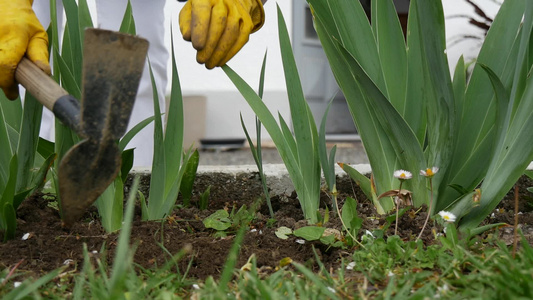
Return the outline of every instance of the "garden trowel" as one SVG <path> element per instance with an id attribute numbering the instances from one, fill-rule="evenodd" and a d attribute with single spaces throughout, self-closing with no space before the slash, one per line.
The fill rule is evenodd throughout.
<path id="1" fill-rule="evenodd" d="M 83 53 L 82 93 L 81 102 L 71 96 L 54 81 L 27 59 L 22 60 L 15 74 L 16 80 L 46 107 L 54 112 L 55 116 L 72 129 L 81 137 L 82 141 L 70 149 L 65 155 L 60 163 L 58 175 L 59 181 L 59 193 L 61 201 L 61 212 L 64 225 L 68 227 L 81 217 L 85 211 L 104 191 L 113 181 L 119 172 L 121 164 L 121 155 L 118 145 L 118 140 L 126 131 L 143 70 L 149 42 L 138 37 L 105 30 L 91 28 L 86 30 Z"/>

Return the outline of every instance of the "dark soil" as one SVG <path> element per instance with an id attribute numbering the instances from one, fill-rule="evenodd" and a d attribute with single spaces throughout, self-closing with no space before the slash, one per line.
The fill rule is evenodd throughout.
<path id="1" fill-rule="evenodd" d="M 140 220 L 140 208 L 136 209 L 132 232 L 132 244 L 137 247 L 134 261 L 142 267 L 149 268 L 165 264 L 170 258 L 168 253 L 175 254 L 187 245 L 192 246 L 192 251 L 178 263 L 183 273 L 191 263 L 188 278 L 204 279 L 209 276 L 219 277 L 234 238 L 234 232 L 229 232 L 226 238 L 216 238 L 213 230 L 204 228 L 202 220 L 218 209 L 239 207 L 245 203 L 249 208 L 261 193 L 260 183 L 257 176 L 241 178 L 225 178 L 221 175 L 217 182 L 204 183 L 201 177 L 197 180 L 193 202 L 197 202 L 199 193 L 204 191 L 207 185 L 212 185 L 209 210 L 200 210 L 195 207 L 176 209 L 171 217 L 161 222 L 145 222 Z M 107 250 L 106 260 L 111 263 L 118 240 L 118 233 L 109 234 L 101 227 L 94 208 L 87 212 L 82 220 L 68 230 L 62 228 L 58 211 L 50 205 L 55 201 L 53 196 L 38 194 L 25 201 L 18 209 L 18 225 L 15 239 L 4 243 L 0 243 L 0 269 L 12 268 L 20 262 L 17 271 L 28 271 L 28 275 L 41 275 L 66 264 L 73 270 L 81 268 L 83 261 L 83 243 L 87 247 L 92 256 L 101 256 L 102 246 Z M 294 229 L 306 225 L 296 196 L 276 197 L 272 199 L 277 222 L 272 228 L 267 225 L 268 217 L 268 206 L 263 203 L 245 236 L 236 267 L 243 266 L 251 255 L 255 254 L 259 268 L 266 273 L 273 271 L 282 259 L 287 257 L 313 268 L 317 267 L 312 247 L 314 246 L 326 268 L 334 270 L 340 266 L 341 259 L 350 252 L 345 249 L 329 248 L 318 242 L 297 243 L 293 235 L 286 240 L 278 239 L 274 232 L 280 225 Z M 340 196 L 340 203 L 348 196 L 358 199 L 358 214 L 365 220 L 360 234 L 383 226 L 385 219 L 377 215 L 374 208 L 350 182 L 339 182 L 339 190 L 346 192 Z M 519 183 L 520 189 L 519 222 L 528 239 L 532 243 L 533 208 L 530 193 L 525 189 L 533 185 L 529 179 L 522 179 Z M 410 210 L 403 215 L 399 223 L 399 236 L 407 240 L 414 239 L 418 234 L 426 217 L 425 208 L 420 211 Z M 506 222 L 514 224 L 514 202 L 512 191 L 486 223 Z M 497 231 L 507 244 L 512 244 L 512 227 Z M 427 244 L 436 243 L 430 228 L 426 228 L 423 239 Z M 341 224 L 332 212 L 328 227 L 341 230 Z M 394 230 L 392 225 L 385 234 L 392 235 Z M 26 240 L 21 239 L 26 232 L 31 236 Z M 323 195 L 323 206 L 330 201 Z M 227 186 L 238 186 L 230 191 Z"/>

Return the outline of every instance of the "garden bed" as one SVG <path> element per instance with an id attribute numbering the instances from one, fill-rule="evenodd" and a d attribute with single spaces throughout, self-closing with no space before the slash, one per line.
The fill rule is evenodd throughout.
<path id="1" fill-rule="evenodd" d="M 136 208 L 132 232 L 132 244 L 138 248 L 133 261 L 143 267 L 149 268 L 163 265 L 169 258 L 187 245 L 192 246 L 192 251 L 178 263 L 183 273 L 191 262 L 188 278 L 204 279 L 210 275 L 218 278 L 226 261 L 227 255 L 233 241 L 235 231 L 228 231 L 225 238 L 214 237 L 215 230 L 206 229 L 202 221 L 218 209 L 246 206 L 250 207 L 263 195 L 259 175 L 250 167 L 235 169 L 221 167 L 221 169 L 212 171 L 200 170 L 194 186 L 193 204 L 198 201 L 200 193 L 211 185 L 208 210 L 200 210 L 196 207 L 176 209 L 171 217 L 161 222 L 143 222 L 140 218 L 140 207 Z M 88 211 L 82 220 L 69 229 L 62 228 L 58 210 L 54 208 L 55 198 L 49 195 L 38 194 L 23 202 L 18 211 L 18 224 L 16 238 L 0 245 L 0 269 L 11 268 L 20 262 L 17 271 L 28 271 L 27 275 L 41 275 L 68 263 L 70 270 L 80 269 L 83 262 L 83 246 L 84 242 L 93 257 L 100 258 L 104 256 L 110 263 L 117 244 L 118 234 L 107 234 L 100 224 L 95 209 Z M 312 247 L 314 246 L 327 269 L 335 270 L 340 267 L 342 257 L 350 256 L 350 251 L 326 246 L 317 241 L 300 244 L 293 235 L 284 241 L 275 235 L 276 228 L 283 226 L 295 229 L 306 225 L 295 193 L 291 190 L 285 174 L 280 174 L 275 167 L 267 166 L 267 174 L 272 185 L 272 202 L 277 222 L 274 226 L 268 226 L 268 209 L 266 203 L 262 203 L 245 236 L 236 267 L 242 267 L 253 253 L 256 257 L 258 269 L 267 274 L 273 272 L 283 258 L 288 257 L 313 269 L 317 267 Z M 338 179 L 340 205 L 347 196 L 358 199 L 358 213 L 364 220 L 360 234 L 364 234 L 366 230 L 373 230 L 385 224 L 385 218 L 378 216 L 372 204 L 364 198 L 363 194 L 348 176 L 341 175 Z M 530 193 L 526 189 L 533 186 L 533 182 L 524 175 L 519 182 L 519 223 L 529 243 L 533 243 L 533 210 Z M 426 216 L 425 209 L 420 211 L 410 210 L 400 218 L 398 235 L 405 240 L 414 239 L 421 229 Z M 512 225 L 514 221 L 514 195 L 512 190 L 485 223 L 505 222 Z M 506 244 L 513 244 L 513 227 L 507 227 L 485 233 L 485 235 L 496 233 Z M 429 225 L 422 237 L 426 245 L 437 243 Z M 324 226 L 341 230 L 341 224 L 332 212 L 330 221 Z M 323 194 L 321 208 L 331 201 Z M 149 183 L 149 174 L 143 174 L 141 182 Z M 385 234 L 393 236 L 394 229 L 392 225 Z M 108 255 L 100 253 L 104 245 Z M 31 234 L 27 240 L 21 238 L 27 233 Z"/>

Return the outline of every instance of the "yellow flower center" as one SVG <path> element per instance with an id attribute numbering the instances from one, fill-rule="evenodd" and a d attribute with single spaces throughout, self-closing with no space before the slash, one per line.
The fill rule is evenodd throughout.
<path id="1" fill-rule="evenodd" d="M 400 176 L 400 178 L 405 178 L 406 177 L 405 173 L 401 173 Z"/>
<path id="2" fill-rule="evenodd" d="M 443 218 L 445 220 L 450 220 L 450 217 L 448 215 L 444 215 Z"/>
<path id="3" fill-rule="evenodd" d="M 433 171 L 429 168 L 427 168 L 426 171 L 427 176 L 433 176 L 434 175 Z"/>

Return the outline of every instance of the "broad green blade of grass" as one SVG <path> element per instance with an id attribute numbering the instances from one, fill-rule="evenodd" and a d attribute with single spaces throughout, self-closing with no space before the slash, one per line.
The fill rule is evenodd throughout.
<path id="1" fill-rule="evenodd" d="M 7 124 L 13 128 L 18 132 L 20 132 L 20 128 L 22 120 L 23 111 L 22 110 L 22 105 L 21 100 L 17 99 L 13 101 L 6 98 L 3 92 L 0 92 L 0 110 L 2 111 L 4 120 Z"/>
<path id="2" fill-rule="evenodd" d="M 455 111 L 457 118 L 455 119 L 456 123 L 456 127 L 460 125 L 460 122 L 463 109 L 466 87 L 466 70 L 464 61 L 464 57 L 461 55 L 456 65 L 452 83 L 454 92 L 455 104 Z"/>
<path id="3" fill-rule="evenodd" d="M 119 149 L 123 152 L 127 145 L 135 135 L 149 124 L 155 120 L 155 116 L 151 116 L 151 117 L 145 119 L 137 124 L 124 135 L 119 142 Z"/>
<path id="4" fill-rule="evenodd" d="M 364 93 L 373 113 L 387 135 L 394 149 L 400 168 L 408 170 L 412 170 L 413 178 L 406 182 L 406 187 L 413 192 L 413 199 L 416 206 L 427 203 L 427 197 L 425 189 L 420 183 L 419 175 L 417 171 L 425 168 L 424 161 L 424 155 L 416 137 L 408 125 L 401 116 L 381 92 L 367 76 L 361 68 L 357 61 L 341 48 L 339 48 L 353 76 L 357 81 Z"/>
<path id="5" fill-rule="evenodd" d="M 394 4 L 392 0 L 382 0 L 380 1 L 372 1 L 377 4 L 375 18 L 372 20 L 376 30 L 375 32 L 382 69 L 387 90 L 388 98 L 395 108 L 403 115 L 406 109 L 406 98 L 407 58 L 405 40 Z"/>
<path id="6" fill-rule="evenodd" d="M 66 20 L 67 23 L 65 29 L 68 33 L 69 39 L 69 44 L 63 44 L 63 52 L 70 52 L 68 57 L 72 60 L 66 63 L 70 68 L 75 81 L 76 82 L 81 83 L 82 78 L 83 40 L 80 32 L 86 28 L 81 28 L 78 5 L 75 0 L 63 0 L 63 5 L 65 10 Z"/>
<path id="7" fill-rule="evenodd" d="M 124 292 L 123 286 L 128 274 L 128 269 L 132 268 L 133 253 L 130 247 L 130 237 L 132 226 L 136 196 L 139 185 L 139 177 L 136 177 L 133 182 L 129 197 L 126 206 L 126 211 L 124 217 L 124 223 L 122 226 L 122 230 L 119 237 L 110 279 L 107 286 L 111 295 L 118 295 Z"/>
<path id="8" fill-rule="evenodd" d="M 183 134 L 184 130 L 183 117 L 183 102 L 175 58 L 174 49 L 172 49 L 173 74 L 171 96 L 168 114 L 168 121 L 166 130 L 164 134 L 163 126 L 156 83 L 155 82 L 150 64 L 150 73 L 153 90 L 154 112 L 156 116 L 154 130 L 154 158 L 152 166 L 152 174 L 150 184 L 150 198 L 143 214 L 143 219 L 160 219 L 169 214 L 176 202 L 180 188 L 180 186 L 192 149 L 190 149 L 183 156 Z"/>
<path id="9" fill-rule="evenodd" d="M 11 203 L 6 203 L 2 206 L 0 206 L 0 209 L 2 209 L 1 215 L 3 220 L 3 225 L 2 225 L 4 233 L 4 242 L 8 241 L 6 240 L 14 239 L 15 237 L 17 222 L 16 214 L 15 209 Z"/>
<path id="10" fill-rule="evenodd" d="M 296 190 L 300 189 L 303 184 L 296 160 L 298 159 L 293 155 L 291 148 L 285 140 L 284 134 L 278 125 L 275 119 L 267 107 L 250 86 L 237 74 L 228 66 L 226 65 L 222 67 L 223 70 L 240 92 L 258 117 L 276 145 L 278 151 L 290 175 Z"/>
<path id="11" fill-rule="evenodd" d="M 39 140 L 39 135 L 43 106 L 32 96 L 27 92 L 24 104 L 23 117 L 17 150 L 17 155 L 19 160 L 18 167 L 18 180 L 16 186 L 16 191 L 19 192 L 26 189 L 29 189 L 32 181 L 32 172 L 34 165 L 35 157 Z"/>
<path id="12" fill-rule="evenodd" d="M 368 76 L 366 74 L 359 64 L 341 45 L 337 45 L 337 54 L 342 55 L 342 60 L 332 63 L 338 71 L 342 68 L 350 70 L 348 75 L 351 80 L 355 80 L 363 95 L 364 104 L 369 108 L 368 113 L 373 117 L 375 126 L 379 126 L 384 132 L 379 135 L 381 141 L 389 141 L 393 150 L 383 151 L 383 156 L 379 157 L 384 160 L 384 157 L 390 157 L 393 162 L 398 158 L 400 168 L 411 170 L 419 170 L 425 168 L 424 163 L 424 156 L 416 138 L 407 124 Z M 407 188 L 413 192 L 415 205 L 420 205 L 427 202 L 427 196 L 425 190 L 419 183 L 418 173 L 413 171 L 413 179 L 407 182 Z M 393 170 L 390 169 L 389 178 L 392 178 Z M 342 88 L 346 87 L 349 82 L 344 82 Z M 369 149 L 366 148 L 367 154 L 371 155 Z M 391 156 L 391 152 L 397 154 Z M 383 207 L 387 210 L 391 207 Z M 382 161 L 378 166 L 383 165 Z M 347 95 L 348 104 L 350 102 Z M 362 135 L 362 130 L 360 127 L 360 132 Z M 325 49 L 330 49 L 329 46 Z M 331 61 L 329 54 L 328 57 Z"/>
<path id="13" fill-rule="evenodd" d="M 289 100 L 293 129 L 297 147 L 298 160 L 298 164 L 303 180 L 305 195 L 299 194 L 299 199 L 303 209 L 306 219 L 310 219 L 312 223 L 316 223 L 316 210 L 318 210 L 320 190 L 320 169 L 318 155 L 316 126 L 305 98 L 303 92 L 292 50 L 286 24 L 280 9 L 278 6 L 278 25 L 283 66 Z"/>
<path id="14" fill-rule="evenodd" d="M 82 42 L 84 39 L 85 28 L 92 28 L 94 27 L 90 13 L 90 11 L 86 0 L 78 0 L 78 14 L 79 22 L 80 38 Z"/>
<path id="15" fill-rule="evenodd" d="M 296 158 L 297 156 L 297 145 L 295 140 L 289 127 L 289 126 L 281 114 L 278 111 L 278 117 L 280 124 L 281 129 L 287 146 L 290 151 L 292 156 Z"/>
<path id="16" fill-rule="evenodd" d="M 6 187 L 1 191 L 0 207 L 4 207 L 4 205 L 8 203 L 12 203 L 14 197 L 16 193 L 15 189 L 17 180 L 18 159 L 16 153 L 11 159 L 9 165 L 8 182 L 7 180 Z"/>
<path id="17" fill-rule="evenodd" d="M 136 28 L 134 20 L 132 13 L 132 8 L 131 3 L 132 2 L 128 1 L 127 5 L 122 21 L 121 25 L 119 29 L 120 32 L 129 34 L 134 35 L 136 34 Z"/>
<path id="18" fill-rule="evenodd" d="M 187 163 L 184 167 L 185 171 L 184 171 L 180 186 L 180 192 L 182 196 L 184 206 L 189 206 L 192 195 L 194 183 L 196 176 L 199 163 L 199 159 L 200 157 L 199 153 L 196 148 L 195 150 L 188 159 Z"/>
<path id="19" fill-rule="evenodd" d="M 415 134 L 420 145 L 425 145 L 426 131 L 427 102 L 428 94 L 432 94 L 432 90 L 428 82 L 429 77 L 428 70 L 422 60 L 422 54 L 421 43 L 418 20 L 415 5 L 410 5 L 408 22 L 407 27 L 407 69 L 406 92 L 404 110 L 400 112 Z"/>
<path id="20" fill-rule="evenodd" d="M 165 187 L 167 170 L 166 163 L 164 141 L 162 119 L 156 116 L 161 116 L 161 112 L 159 102 L 157 88 L 153 75 L 152 69 L 149 63 L 150 69 L 150 75 L 153 92 L 153 99 L 155 119 L 154 124 L 154 153 L 152 167 L 152 172 L 150 182 L 150 195 L 148 205 L 148 216 L 143 216 L 143 219 L 159 219 L 163 217 L 161 214 L 163 208 L 165 195 Z"/>
<path id="21" fill-rule="evenodd" d="M 229 283 L 233 277 L 234 269 L 236 265 L 240 250 L 247 228 L 246 226 L 242 226 L 237 233 L 234 239 L 232 246 L 229 251 L 220 279 L 219 285 L 222 291 L 226 291 Z"/>
<path id="22" fill-rule="evenodd" d="M 319 150 L 318 152 L 325 180 L 329 190 L 332 191 L 335 186 L 335 164 L 330 164 L 330 160 L 328 159 L 326 139 L 326 126 L 327 116 L 331 107 L 332 102 L 333 104 L 333 99 L 329 101 L 329 102 L 325 112 L 321 121 L 319 135 Z M 334 157 L 334 150 L 332 149 L 332 153 Z"/>
<path id="23" fill-rule="evenodd" d="M 122 225 L 123 219 L 123 201 L 124 195 L 123 188 L 122 179 L 119 175 L 119 177 L 115 178 L 114 183 L 109 185 L 105 191 L 100 196 L 95 203 L 99 213 L 102 225 L 107 232 L 113 232 L 120 229 Z"/>
<path id="24" fill-rule="evenodd" d="M 386 89 L 375 39 L 366 14 L 359 1 L 345 0 L 308 0 L 313 16 L 321 22 L 331 38 L 343 45 L 349 53 L 353 56 L 360 62 L 362 67 L 368 75 L 386 95 Z"/>
<path id="25" fill-rule="evenodd" d="M 336 79 L 345 97 L 352 116 L 364 146 L 371 165 L 372 165 L 378 191 L 386 191 L 394 188 L 392 183 L 394 168 L 394 163 L 396 159 L 393 148 L 378 120 L 371 112 L 371 107 L 364 97 L 359 86 L 354 83 L 354 79 L 348 68 L 346 68 L 346 63 L 339 53 L 338 45 L 330 34 L 324 31 L 325 29 L 321 20 L 317 17 L 315 21 L 317 31 L 329 62 Z M 393 208 L 392 200 L 388 198 L 389 202 L 383 203 L 383 208 L 387 211 Z"/>
<path id="26" fill-rule="evenodd" d="M 494 72 L 488 67 L 480 63 L 480 65 L 488 74 L 491 81 L 492 87 L 495 93 L 496 105 L 495 119 L 494 128 L 496 139 L 495 138 L 494 155 L 491 157 L 495 157 L 504 145 L 503 142 L 505 136 L 504 131 L 508 132 L 507 131 L 509 126 L 506 119 L 509 114 L 509 109 L 512 109 L 509 102 L 510 96 L 508 92 L 503 84 Z"/>
<path id="27" fill-rule="evenodd" d="M 5 232 L 4 237 L 4 242 L 9 239 L 15 238 L 14 237 L 16 225 L 16 218 L 14 212 L 13 204 L 14 198 L 16 193 L 15 188 L 17 180 L 17 175 L 18 164 L 17 155 L 15 154 L 12 158 L 9 164 L 9 168 L 8 179 L 5 187 L 0 193 L 0 225 L 1 229 Z"/>
<path id="28" fill-rule="evenodd" d="M 0 109 L 0 140 L 3 141 L 0 145 L 0 192 L 2 192 L 6 186 L 8 180 L 9 174 L 9 168 L 8 170 L 9 163 L 13 154 L 10 141 L 9 143 L 9 138 L 7 124 L 6 120 L 5 122 L 4 112 L 1 106 Z M 0 97 L 4 98 L 3 92 Z"/>
<path id="29" fill-rule="evenodd" d="M 182 161 L 183 149 L 184 121 L 183 120 L 183 100 L 181 87 L 175 57 L 174 47 L 172 47 L 172 78 L 170 99 L 166 129 L 164 144 L 167 168 L 168 171 L 172 176 L 167 175 L 166 182 L 167 189 L 175 183 L 182 180 L 177 178 Z"/>
<path id="30" fill-rule="evenodd" d="M 428 146 L 425 152 L 427 160 L 426 165 L 420 169 L 435 166 L 439 167 L 440 171 L 433 177 L 434 193 L 434 197 L 438 199 L 438 188 L 449 166 L 454 148 L 455 137 L 454 124 L 455 116 L 454 114 L 455 102 L 453 90 L 446 52 L 446 47 L 444 25 L 444 17 L 442 5 L 439 0 L 435 2 L 421 1 L 415 1 L 411 3 L 416 6 L 416 16 L 419 23 L 418 26 L 420 34 L 422 55 L 422 61 L 426 64 L 429 71 L 429 83 L 434 93 L 427 95 L 427 114 Z"/>

